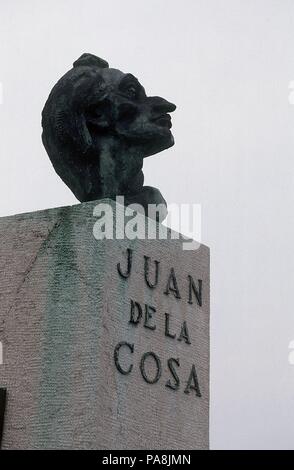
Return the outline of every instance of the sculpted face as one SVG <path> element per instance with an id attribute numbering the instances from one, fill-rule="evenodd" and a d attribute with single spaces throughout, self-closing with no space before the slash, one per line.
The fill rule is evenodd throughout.
<path id="1" fill-rule="evenodd" d="M 143 157 L 147 157 L 163 150 L 173 145 L 174 140 L 170 130 L 172 126 L 169 113 L 175 110 L 176 106 L 162 98 L 158 97 L 147 97 L 144 88 L 132 74 L 125 74 L 118 70 L 110 68 L 108 69 L 102 69 L 99 74 L 97 86 L 103 91 L 98 102 L 91 105 L 86 109 L 86 120 L 93 134 L 105 135 L 108 133 L 116 136 L 141 152 Z"/>
<path id="2" fill-rule="evenodd" d="M 42 113 L 43 142 L 54 168 L 80 201 L 86 201 L 119 195 L 128 195 L 131 201 L 144 204 L 165 202 L 158 190 L 143 186 L 144 180 L 142 171 L 143 159 L 170 147 L 174 144 L 170 113 L 176 109 L 175 105 L 159 97 L 148 97 L 143 87 L 132 74 L 126 74 L 114 68 L 109 68 L 107 62 L 90 54 L 84 54 L 74 63 L 74 67 L 61 78 L 51 91 Z"/>

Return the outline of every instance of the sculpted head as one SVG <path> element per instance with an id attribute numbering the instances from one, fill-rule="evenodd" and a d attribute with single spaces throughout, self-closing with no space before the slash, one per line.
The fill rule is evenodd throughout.
<path id="1" fill-rule="evenodd" d="M 144 158 L 157 153 L 172 146 L 174 141 L 171 131 L 171 119 L 169 113 L 175 110 L 175 105 L 159 97 L 147 97 L 143 87 L 134 76 L 109 67 L 106 61 L 90 54 L 83 54 L 73 65 L 72 69 L 63 76 L 53 88 L 43 110 L 42 117 L 43 132 L 42 137 L 44 145 L 56 171 L 81 202 L 118 195 L 135 195 L 144 192 L 142 167 Z M 156 194 L 161 196 L 157 190 L 149 187 L 148 194 Z"/>

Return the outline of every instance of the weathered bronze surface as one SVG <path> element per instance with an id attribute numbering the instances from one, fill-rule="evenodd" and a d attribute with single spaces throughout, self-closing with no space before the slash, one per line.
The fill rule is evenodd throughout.
<path id="1" fill-rule="evenodd" d="M 73 68 L 62 77 L 53 88 L 42 112 L 43 142 L 50 159 L 57 173 L 81 202 L 89 201 L 108 197 L 113 199 L 118 195 L 124 195 L 126 204 L 134 203 L 141 204 L 146 211 L 148 204 L 166 204 L 159 190 L 152 187 L 144 186 L 143 159 L 170 147 L 175 143 L 171 131 L 171 119 L 169 113 L 175 110 L 176 106 L 160 97 L 148 97 L 143 87 L 134 76 L 109 67 L 107 62 L 91 54 L 84 54 L 73 64 Z M 163 210 L 161 220 L 166 215 Z"/>

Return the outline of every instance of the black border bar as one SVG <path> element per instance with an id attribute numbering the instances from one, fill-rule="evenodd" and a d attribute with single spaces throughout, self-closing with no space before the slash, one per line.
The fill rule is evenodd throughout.
<path id="1" fill-rule="evenodd" d="M 1 444 L 3 431 L 4 423 L 4 419 L 6 404 L 6 388 L 0 388 L 0 450 L 1 448 Z"/>

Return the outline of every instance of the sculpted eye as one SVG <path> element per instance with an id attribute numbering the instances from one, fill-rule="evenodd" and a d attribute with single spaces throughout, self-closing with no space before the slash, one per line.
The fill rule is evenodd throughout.
<path id="1" fill-rule="evenodd" d="M 126 88 L 125 93 L 131 98 L 136 98 L 137 96 L 137 88 L 133 85 L 131 85 Z"/>

